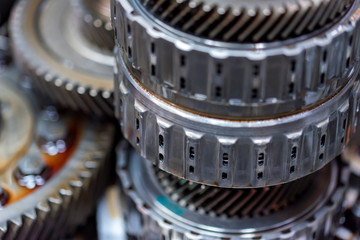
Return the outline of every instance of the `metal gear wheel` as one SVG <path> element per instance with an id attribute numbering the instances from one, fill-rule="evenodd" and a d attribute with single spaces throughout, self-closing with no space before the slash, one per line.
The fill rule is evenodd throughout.
<path id="1" fill-rule="evenodd" d="M 73 5 L 73 1 L 67 0 L 63 1 L 49 0 L 23 0 L 18 3 L 13 12 L 10 27 L 10 31 L 15 58 L 19 64 L 33 80 L 34 88 L 40 93 L 62 106 L 98 116 L 113 116 L 113 69 L 114 59 L 112 53 L 96 45 L 84 36 L 80 30 L 83 25 L 79 19 L 79 15 Z"/>
<path id="2" fill-rule="evenodd" d="M 268 188 L 248 189 L 235 190 L 205 186 L 200 184 L 192 183 L 155 169 L 137 153 L 129 148 L 127 144 L 122 144 L 118 150 L 118 172 L 124 191 L 130 197 L 126 210 L 127 234 L 136 239 L 229 239 L 325 239 L 333 233 L 338 222 L 342 202 L 346 188 L 344 184 L 348 182 L 349 172 L 346 167 L 342 167 L 334 161 L 316 174 L 311 175 L 291 183 Z"/>
<path id="3" fill-rule="evenodd" d="M 53 107 L 49 107 L 41 111 L 31 104 L 34 100 L 26 95 L 13 84 L 18 76 L 17 70 L 11 67 L 0 71 L 1 126 L 0 135 L 0 239 L 58 239 L 73 231 L 75 227 L 82 223 L 91 212 L 106 184 L 114 137 L 114 127 L 110 124 L 101 124 L 88 121 L 76 115 L 58 111 Z"/>
<path id="4" fill-rule="evenodd" d="M 356 80 L 357 72 L 348 80 L 348 84 L 330 99 L 309 110 L 296 112 L 285 117 L 263 120 L 232 121 L 205 116 L 195 112 L 190 112 L 164 100 L 151 93 L 128 72 L 121 58 L 116 57 L 118 68 L 115 68 L 115 85 L 119 86 L 115 96 L 117 114 L 121 124 L 123 135 L 143 157 L 158 165 L 160 169 L 195 182 L 222 187 L 235 188 L 269 186 L 291 181 L 307 175 L 320 169 L 341 154 L 343 147 L 354 134 L 354 128 L 358 125 L 357 110 L 359 103 L 360 82 Z"/>
<path id="5" fill-rule="evenodd" d="M 328 4 L 336 4 L 325 9 L 331 10 L 336 6 L 342 14 L 331 24 L 316 31 L 297 38 L 267 43 L 229 43 L 195 36 L 177 30 L 154 17 L 155 12 L 150 10 L 155 8 L 165 10 L 160 3 L 169 3 L 195 4 L 200 1 L 166 1 L 112 0 L 112 17 L 115 30 L 115 41 L 120 49 L 118 53 L 123 58 L 128 71 L 150 91 L 175 104 L 193 111 L 198 111 L 205 115 L 213 115 L 219 118 L 241 119 L 274 117 L 314 106 L 324 99 L 328 99 L 343 87 L 360 58 L 359 30 L 360 26 L 357 11 L 359 7 L 359 1 L 302 1 L 304 5 L 314 3 L 321 8 Z M 258 5 L 260 1 L 231 1 L 233 4 Z M 148 9 L 142 7 L 143 2 L 159 3 Z M 310 12 L 304 11 L 307 19 L 318 19 L 312 15 L 314 8 Z M 230 1 L 210 1 L 225 5 Z M 279 21 L 280 25 L 288 23 L 285 21 Z M 298 1 L 285 1 L 290 4 Z M 323 11 L 314 11 L 320 15 Z M 274 1 L 264 1 L 269 4 Z M 327 10 L 325 16 L 330 16 Z"/>

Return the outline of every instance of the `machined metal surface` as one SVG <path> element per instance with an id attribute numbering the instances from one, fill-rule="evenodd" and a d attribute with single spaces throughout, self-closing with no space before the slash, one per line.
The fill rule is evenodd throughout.
<path id="1" fill-rule="evenodd" d="M 156 11 L 149 10 L 157 7 L 165 11 L 160 2 L 164 4 L 169 1 L 145 1 L 130 0 L 124 1 L 112 0 L 112 19 L 115 30 L 115 40 L 119 49 L 117 54 L 121 55 L 128 70 L 135 77 L 147 88 L 161 97 L 178 105 L 206 115 L 213 115 L 220 118 L 239 119 L 259 118 L 264 119 L 271 115 L 276 116 L 312 106 L 330 97 L 347 83 L 347 78 L 359 60 L 359 19 L 357 10 L 359 6 L 359 1 L 315 1 L 323 8 L 324 4 L 343 3 L 348 2 L 346 10 L 334 23 L 310 34 L 280 42 L 247 44 L 243 43 L 229 43 L 197 37 L 175 29 L 155 17 Z M 256 5 L 260 1 L 231 1 L 233 4 Z M 144 9 L 143 2 L 159 3 L 148 9 Z M 213 1 L 219 4 L 225 4 L 230 1 Z M 202 1 L 190 1 L 190 5 Z M 272 1 L 266 1 L 265 8 L 267 4 L 271 5 Z M 184 5 L 189 1 L 181 1 Z M 179 1 L 170 1 L 175 3 Z"/>
<path id="2" fill-rule="evenodd" d="M 334 162 L 315 174 L 303 179 L 274 188 L 243 190 L 231 190 L 205 186 L 179 179 L 165 173 L 158 172 L 135 151 L 129 149 L 127 145 L 123 143 L 118 150 L 118 173 L 124 190 L 131 200 L 126 208 L 126 217 L 128 225 L 128 234 L 136 239 L 312 239 L 327 239 L 337 225 L 341 203 L 344 196 L 346 183 L 349 175 L 347 169 L 340 170 L 340 166 Z M 267 201 L 264 193 L 273 192 L 275 188 L 281 190 L 275 194 L 283 201 L 288 195 L 290 189 L 294 194 L 297 190 L 299 195 L 294 201 L 285 206 L 276 208 L 267 214 L 254 211 L 262 206 L 251 203 Z M 241 214 L 234 216 L 226 215 L 224 209 L 238 208 Z M 295 187 L 302 182 L 305 186 L 310 183 L 311 187 L 304 186 L 306 190 Z M 276 198 L 271 198 L 269 205 L 276 204 Z M 217 211 L 206 211 L 209 209 L 217 209 Z M 236 195 L 244 194 L 242 198 Z M 210 204 L 212 208 L 205 209 Z M 226 195 L 227 190 L 231 193 Z M 235 196 L 236 201 L 232 201 Z"/>
<path id="3" fill-rule="evenodd" d="M 40 111 L 37 107 L 34 99 L 30 98 L 14 84 L 18 75 L 17 69 L 10 67 L 0 70 L 0 92 L 2 119 L 0 138 L 0 238 L 5 240 L 10 239 L 58 239 L 73 231 L 75 227 L 84 222 L 91 212 L 106 184 L 114 139 L 114 127 L 110 124 L 100 124 L 83 119 L 77 115 L 73 115 L 57 110 L 52 106 Z"/>
<path id="4" fill-rule="evenodd" d="M 354 133 L 354 127 L 358 123 L 357 115 L 358 97 L 360 88 L 356 72 L 348 80 L 348 84 L 329 100 L 307 111 L 299 112 L 285 117 L 268 120 L 233 121 L 208 117 L 192 112 L 187 111 L 159 98 L 154 94 L 150 92 L 135 78 L 128 71 L 121 58 L 116 57 L 118 67 L 115 79 L 115 84 L 118 89 L 115 95 L 115 101 L 124 137 L 140 152 L 143 157 L 155 163 L 159 168 L 175 175 L 196 182 L 223 187 L 256 187 L 274 185 L 294 180 L 309 174 L 321 168 L 340 154 L 344 146 Z"/>
<path id="5" fill-rule="evenodd" d="M 82 33 L 81 29 L 83 25 L 79 19 L 81 9 L 76 9 L 73 4 L 80 3 L 71 1 L 41 0 L 28 1 L 24 0 L 19 2 L 14 10 L 10 24 L 13 49 L 16 60 L 27 74 L 32 78 L 35 89 L 40 93 L 56 103 L 69 108 L 98 116 L 113 116 L 112 98 L 113 94 L 113 68 L 114 60 L 111 51 L 96 45 Z"/>

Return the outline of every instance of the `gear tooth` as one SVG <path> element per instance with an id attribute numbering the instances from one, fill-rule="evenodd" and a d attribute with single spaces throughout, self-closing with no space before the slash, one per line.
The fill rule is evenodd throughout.
<path id="1" fill-rule="evenodd" d="M 111 99 L 113 94 L 112 92 L 106 91 L 102 91 L 102 92 L 101 96 L 106 99 Z"/>
<path id="2" fill-rule="evenodd" d="M 63 104 L 70 106 L 70 108 L 75 110 L 79 110 L 76 102 L 73 98 L 71 94 L 73 89 L 72 86 L 72 84 L 67 80 L 63 80 L 63 82 L 59 90 L 62 94 L 63 100 L 66 102 Z"/>
<path id="3" fill-rule="evenodd" d="M 201 155 L 201 142 L 204 136 L 204 134 L 199 132 L 194 131 L 185 129 L 184 142 L 184 149 L 183 158 L 185 170 L 185 177 L 186 179 L 190 179 L 194 181 L 199 181 L 199 177 L 197 176 L 201 175 L 201 170 L 202 172 L 201 166 L 200 159 L 203 159 Z"/>
<path id="4" fill-rule="evenodd" d="M 36 210 L 37 214 L 41 214 L 39 215 L 44 216 L 46 215 L 51 211 L 50 206 L 47 200 L 45 201 L 43 201 L 39 202 L 36 206 Z"/>
<path id="5" fill-rule="evenodd" d="M 19 224 L 19 228 L 16 235 L 16 239 L 22 240 L 23 239 L 28 239 L 29 234 L 32 233 L 32 229 L 34 226 L 36 219 L 36 214 L 34 210 L 30 210 L 26 212 L 21 216 L 21 223 Z"/>
<path id="6" fill-rule="evenodd" d="M 72 189 L 73 197 L 73 203 L 72 208 L 73 210 L 78 209 L 80 208 L 80 204 L 87 200 L 84 197 L 84 186 L 83 182 L 79 179 L 72 179 L 70 183 Z M 78 224 L 78 219 L 81 217 L 78 215 L 73 216 L 75 215 L 70 216 L 69 214 L 68 222 L 69 220 L 69 225 L 74 226 Z M 69 210 L 71 212 L 72 212 L 70 208 Z"/>
<path id="7" fill-rule="evenodd" d="M 68 185 L 64 185 L 59 189 L 59 193 L 60 195 L 63 199 L 65 198 L 67 199 L 72 197 L 73 193 L 71 187 Z"/>
<path id="8" fill-rule="evenodd" d="M 64 85 L 64 80 L 60 78 L 56 78 L 54 82 L 55 86 L 60 87 Z"/>
<path id="9" fill-rule="evenodd" d="M 256 187 L 263 187 L 269 183 L 270 181 L 270 177 L 272 176 L 268 176 L 267 171 L 265 171 L 266 167 L 270 164 L 269 162 L 272 158 L 268 155 L 271 155 L 271 148 L 270 144 L 272 143 L 272 137 L 261 137 L 257 138 L 251 138 L 252 143 L 252 147 L 251 152 L 253 152 L 253 156 L 252 156 L 254 165 L 250 167 L 256 169 L 253 176 L 252 177 L 253 186 Z"/>
<path id="10" fill-rule="evenodd" d="M 285 151 L 287 156 L 288 156 L 287 161 L 287 163 L 284 168 L 285 174 L 285 179 L 289 179 L 291 180 L 295 179 L 304 174 L 302 168 L 301 170 L 301 165 L 298 159 L 299 159 L 302 153 L 300 147 L 303 140 L 303 131 L 295 131 L 285 135 L 287 142 Z"/>
<path id="11" fill-rule="evenodd" d="M 28 232 L 26 236 L 27 239 L 32 240 L 38 239 L 43 228 L 44 228 L 44 224 L 43 223 L 47 221 L 49 214 L 50 210 L 47 203 L 43 204 L 44 203 L 39 203 L 36 207 L 34 211 L 35 211 L 35 218 L 33 218 L 33 225 L 31 229 L 31 232 Z"/>
<path id="12" fill-rule="evenodd" d="M 94 159 L 86 161 L 85 165 L 86 169 L 87 169 L 91 170 L 96 169 L 100 167 L 98 161 L 95 160 L 97 159 Z"/>
<path id="13" fill-rule="evenodd" d="M 7 221 L 7 228 L 6 233 L 4 237 L 4 240 L 16 239 L 16 237 L 22 223 L 21 217 L 16 217 Z"/>
<path id="14" fill-rule="evenodd" d="M 54 232 L 56 232 L 61 236 L 67 232 L 67 229 L 66 232 L 64 228 L 66 225 L 66 220 L 69 214 L 71 214 L 72 213 L 67 210 L 71 208 L 71 204 L 73 199 L 73 193 L 69 187 L 70 186 L 63 185 L 59 190 L 59 197 L 60 197 L 62 201 L 61 206 L 61 210 L 58 217 L 55 225 L 53 229 Z"/>
<path id="15" fill-rule="evenodd" d="M 81 180 L 80 179 L 74 178 L 69 181 L 69 185 L 71 186 L 74 198 L 77 199 L 78 199 L 81 193 L 82 187 L 83 189 L 83 184 Z"/>
<path id="16" fill-rule="evenodd" d="M 62 203 L 62 199 L 58 193 L 55 193 L 51 195 L 52 196 L 48 198 L 49 206 L 51 210 L 55 209 L 59 209 L 59 207 L 60 207 Z"/>
<path id="17" fill-rule="evenodd" d="M 217 146 L 218 144 L 217 153 L 217 158 L 213 159 L 216 165 L 217 163 L 218 165 L 218 182 L 220 182 L 220 185 L 225 185 L 223 186 L 231 187 L 236 184 L 236 168 L 235 161 L 232 160 L 237 158 L 236 146 L 235 146 L 239 140 L 238 138 L 228 138 L 220 136 L 218 136 L 217 139 Z M 216 160 L 219 159 L 218 161 Z"/>
<path id="18" fill-rule="evenodd" d="M 146 137 L 148 137 L 148 135 L 144 134 L 147 132 L 146 131 L 144 123 L 146 120 L 147 109 L 142 104 L 135 100 L 134 107 L 135 111 L 134 112 L 134 118 L 135 131 L 134 142 L 136 143 L 136 147 L 142 154 L 146 155 L 145 141 L 147 141 Z"/>
<path id="19" fill-rule="evenodd" d="M 157 141 L 158 145 L 158 157 L 157 165 L 162 169 L 170 170 L 174 159 L 181 157 L 181 154 L 178 149 L 180 149 L 181 149 L 181 146 L 177 149 L 173 149 L 173 153 L 171 154 L 169 151 L 169 145 L 171 144 L 171 140 L 170 135 L 171 137 L 175 130 L 176 131 L 171 123 L 160 117 L 156 117 L 156 130 L 157 134 L 152 135 L 155 136 L 155 141 Z M 175 155 L 176 157 L 171 158 L 169 157 L 170 155 Z M 148 156 L 149 154 L 145 155 Z M 148 157 L 151 158 L 151 156 Z"/>
<path id="20" fill-rule="evenodd" d="M 90 183 L 88 182 L 92 176 L 92 173 L 90 171 L 84 170 L 80 170 L 82 171 L 79 171 L 78 175 L 83 183 L 85 187 Z"/>
<path id="21" fill-rule="evenodd" d="M 90 89 L 89 94 L 90 92 L 90 96 L 94 97 L 94 98 L 98 96 L 98 94 L 99 94 L 97 90 L 94 89 Z"/>

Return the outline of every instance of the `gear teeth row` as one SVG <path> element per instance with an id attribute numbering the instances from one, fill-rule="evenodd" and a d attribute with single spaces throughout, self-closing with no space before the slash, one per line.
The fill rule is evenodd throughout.
<path id="1" fill-rule="evenodd" d="M 136 231 L 138 227 L 128 221 L 128 229 L 130 234 L 135 234 L 134 239 L 143 239 L 144 236 L 151 236 L 155 239 L 159 238 L 171 240 L 173 239 L 186 240 L 218 240 L 227 239 L 231 240 L 246 239 L 259 239 L 266 240 L 281 239 L 285 240 L 300 239 L 324 239 L 332 233 L 338 224 L 341 212 L 341 203 L 344 198 L 345 192 L 349 177 L 349 168 L 343 167 L 339 172 L 340 175 L 336 181 L 333 192 L 329 197 L 328 201 L 317 207 L 288 226 L 283 226 L 278 229 L 274 229 L 255 234 L 248 234 L 241 236 L 235 234 L 215 233 L 197 227 L 202 225 L 198 222 L 193 225 L 187 219 L 183 219 L 185 214 L 182 207 L 170 201 L 165 200 L 167 195 L 160 195 L 154 198 L 147 190 L 145 194 L 140 193 L 136 186 L 133 172 L 129 169 L 130 162 L 138 161 L 142 164 L 142 159 L 138 159 L 131 157 L 132 153 L 128 149 L 126 144 L 119 146 L 118 155 L 118 175 L 121 181 L 123 191 L 131 199 L 126 208 L 126 214 L 133 219 L 139 218 L 140 229 Z M 148 205 L 149 201 L 154 201 L 166 209 L 165 214 L 155 207 Z M 149 189 L 154 189 L 151 182 L 146 182 Z M 171 212 L 170 216 L 177 216 L 174 218 L 168 217 L 168 212 Z M 144 195 L 150 195 L 148 199 L 144 199 Z M 334 161 L 332 167 L 336 167 Z M 219 220 L 224 216 L 218 216 Z M 217 219 L 213 216 L 208 217 L 211 218 Z M 145 170 L 152 171 L 149 168 Z"/>
<path id="2" fill-rule="evenodd" d="M 74 1 L 74 10 L 80 17 L 79 22 L 81 31 L 86 38 L 91 40 L 96 45 L 103 49 L 105 49 L 109 51 L 113 51 L 114 41 L 113 30 L 110 18 L 106 20 L 98 16 L 81 3 L 81 0 L 79 1 Z"/>
<path id="3" fill-rule="evenodd" d="M 160 19 L 167 24 L 172 26 L 184 32 L 204 38 L 229 42 L 247 42 L 252 43 L 282 40 L 308 34 L 322 28 L 327 25 L 336 23 L 350 8 L 355 1 L 353 0 L 321 0 L 301 1 L 297 0 L 287 1 L 244 1 L 240 2 L 232 1 L 192 0 L 176 1 L 178 0 L 141 0 L 141 3 L 148 12 Z"/>
<path id="4" fill-rule="evenodd" d="M 49 73 L 43 72 L 40 68 L 24 67 L 30 70 L 26 72 L 31 78 L 34 90 L 36 91 L 48 99 L 52 99 L 53 102 L 58 104 L 63 107 L 75 110 L 90 115 L 101 117 L 113 117 L 113 92 L 98 90 L 72 83 L 66 80 L 53 76 Z M 26 66 L 24 61 L 23 66 Z"/>
<path id="5" fill-rule="evenodd" d="M 28 41 L 27 37 L 23 28 L 23 23 L 25 14 L 29 7 L 28 1 L 23 0 L 18 2 L 13 12 L 10 23 L 10 31 L 13 48 L 13 54 L 18 66 L 20 66 L 24 73 L 30 77 L 35 92 L 48 101 L 66 108 L 92 115 L 98 118 L 113 118 L 113 89 L 108 87 L 107 83 L 103 83 L 103 87 L 99 87 L 84 83 L 78 79 L 73 79 L 71 73 L 64 77 L 59 77 L 62 73 L 57 71 L 53 66 L 48 64 L 43 56 L 39 54 L 35 51 L 31 41 Z M 40 5 L 40 1 L 33 1 L 34 4 Z M 105 76 L 99 76 L 100 80 Z"/>
<path id="6" fill-rule="evenodd" d="M 86 126 L 92 130 L 85 130 L 85 135 L 83 140 L 78 147 L 78 151 L 74 155 L 59 173 L 49 180 L 49 182 L 33 193 L 27 196 L 18 202 L 12 204 L 2 209 L 2 215 L 0 225 L 0 239 L 6 240 L 15 239 L 61 239 L 69 234 L 73 233 L 76 227 L 83 224 L 94 208 L 106 185 L 108 180 L 108 171 L 111 163 L 113 139 L 113 127 L 107 126 L 101 128 L 91 125 Z M 23 204 L 27 206 L 25 211 L 18 213 L 18 207 Z M 77 163 L 75 158 L 83 159 Z M 4 217 L 10 218 L 6 221 L 3 221 Z"/>
<path id="7" fill-rule="evenodd" d="M 313 109 L 283 118 L 244 122 L 238 122 L 216 119 L 187 112 L 154 96 L 140 85 L 127 71 L 121 58 L 116 58 L 118 69 L 115 69 L 115 85 L 119 88 L 115 96 L 117 112 L 123 135 L 145 159 L 150 160 L 162 170 L 191 181 L 222 187 L 234 188 L 245 187 L 259 187 L 273 185 L 294 180 L 302 177 L 321 168 L 340 154 L 345 144 L 350 137 L 346 132 L 351 132 L 354 125 L 358 120 L 356 116 L 356 109 L 359 104 L 359 82 L 355 80 L 357 73 L 355 73 L 344 88 L 329 100 Z"/>
<path id="8" fill-rule="evenodd" d="M 221 188 L 197 184 L 177 177 L 160 170 L 156 170 L 156 175 L 159 183 L 167 195 L 180 206 L 202 214 L 207 214 L 211 216 L 222 216 L 230 219 L 243 218 L 258 216 L 268 216 L 284 208 L 293 206 L 292 204 L 306 192 L 313 180 L 311 177 L 306 177 L 299 181 L 295 181 L 290 184 L 282 184 L 270 187 L 263 188 L 235 189 Z"/>
<path id="9" fill-rule="evenodd" d="M 131 5 L 132 1 L 118 1 L 112 0 L 112 16 L 117 46 L 120 50 L 118 54 L 122 56 L 129 71 L 150 90 L 162 97 L 174 103 L 190 109 L 204 113 L 233 119 L 240 118 L 250 118 L 287 113 L 308 107 L 335 93 L 345 85 L 347 77 L 353 70 L 360 58 L 360 28 L 359 19 L 356 12 L 359 2 L 354 3 L 349 12 L 339 21 L 338 25 L 333 26 L 325 32 L 300 41 L 287 43 L 280 46 L 258 45 L 248 48 L 240 44 L 234 44 L 223 47 L 209 45 L 205 43 L 190 39 L 177 33 L 172 33 L 158 25 Z"/>

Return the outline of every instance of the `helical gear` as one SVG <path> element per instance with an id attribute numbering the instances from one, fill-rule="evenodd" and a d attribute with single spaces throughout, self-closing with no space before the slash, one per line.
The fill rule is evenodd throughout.
<path id="1" fill-rule="evenodd" d="M 56 104 L 99 117 L 113 117 L 113 112 L 113 69 L 114 60 L 111 52 L 94 44 L 83 36 L 79 29 L 82 25 L 79 21 L 79 17 L 72 5 L 72 1 L 35 0 L 29 1 L 24 0 L 19 2 L 13 12 L 10 27 L 10 31 L 15 58 L 26 74 L 30 76 L 33 81 L 34 88 L 37 92 L 51 100 Z"/>

